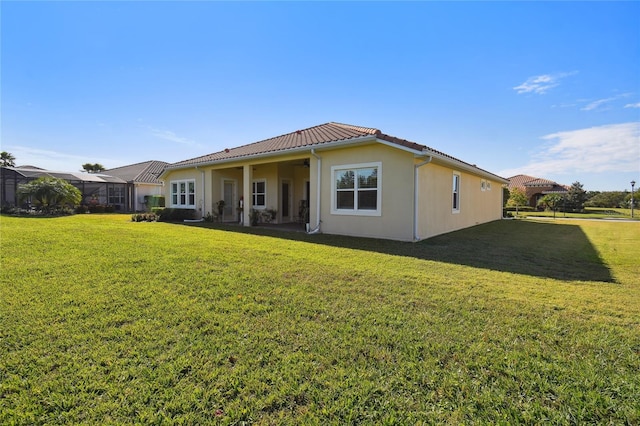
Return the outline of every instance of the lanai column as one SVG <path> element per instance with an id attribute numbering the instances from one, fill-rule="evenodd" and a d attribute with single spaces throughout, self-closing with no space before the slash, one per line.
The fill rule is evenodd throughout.
<path id="1" fill-rule="evenodd" d="M 242 214 L 243 216 L 243 226 L 251 226 L 249 215 L 252 208 L 252 190 L 253 170 L 253 166 L 249 164 L 243 166 L 243 195 L 244 205 Z"/>

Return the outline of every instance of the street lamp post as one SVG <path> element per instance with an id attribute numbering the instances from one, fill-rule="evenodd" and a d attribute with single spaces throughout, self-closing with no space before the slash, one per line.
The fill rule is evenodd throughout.
<path id="1" fill-rule="evenodd" d="M 632 192 L 631 195 L 631 217 L 633 220 L 634 216 L 634 187 L 636 182 L 635 181 L 631 181 Z"/>

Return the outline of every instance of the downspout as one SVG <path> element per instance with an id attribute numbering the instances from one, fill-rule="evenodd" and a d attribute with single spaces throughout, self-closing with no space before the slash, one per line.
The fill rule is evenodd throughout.
<path id="1" fill-rule="evenodd" d="M 430 163 L 434 157 L 430 156 L 429 155 L 428 159 L 420 163 L 414 165 L 414 197 L 413 201 L 414 205 L 413 220 L 413 237 L 414 241 L 419 241 L 420 239 L 418 235 L 418 223 L 419 205 L 418 201 L 419 195 L 419 190 L 418 186 L 419 180 L 418 169 L 423 166 Z"/>
<path id="2" fill-rule="evenodd" d="M 317 155 L 314 148 L 312 148 L 311 153 L 317 160 L 317 170 L 318 168 L 317 177 L 317 184 L 316 215 L 317 223 L 315 228 L 307 232 L 309 234 L 315 234 L 320 232 L 320 226 L 321 222 L 320 215 L 321 210 L 320 206 L 321 194 L 321 178 L 322 174 L 321 172 L 322 168 L 321 157 Z"/>

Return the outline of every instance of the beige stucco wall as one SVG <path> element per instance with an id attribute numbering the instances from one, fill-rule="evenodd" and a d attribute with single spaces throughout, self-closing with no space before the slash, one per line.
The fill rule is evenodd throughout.
<path id="1" fill-rule="evenodd" d="M 419 168 L 418 189 L 418 238 L 422 239 L 487 222 L 500 219 L 502 215 L 502 190 L 501 183 L 460 170 L 432 162 Z M 460 208 L 458 213 L 453 212 L 452 201 L 453 175 L 454 171 L 460 174 Z M 482 190 L 482 180 L 488 181 L 491 189 Z"/>
<path id="2" fill-rule="evenodd" d="M 196 204 L 195 208 L 198 216 L 202 218 L 210 208 L 210 187 L 207 182 L 206 175 L 206 171 L 202 169 L 189 168 L 191 169 L 171 170 L 162 178 L 165 183 L 164 188 L 164 192 L 166 207 L 171 207 L 171 181 L 191 179 L 195 180 L 195 200 Z M 203 172 L 205 173 L 203 178 Z"/>
<path id="3" fill-rule="evenodd" d="M 324 233 L 409 241 L 427 238 L 478 224 L 500 219 L 502 214 L 502 184 L 474 174 L 464 169 L 456 169 L 435 159 L 430 163 L 418 168 L 417 207 L 414 203 L 415 179 L 415 166 L 424 161 L 426 157 L 416 157 L 413 153 L 379 143 L 372 144 L 317 151 L 320 161 L 310 152 L 288 156 L 265 158 L 248 162 L 241 161 L 199 168 L 170 171 L 164 176 L 164 193 L 170 206 L 170 184 L 171 180 L 194 179 L 196 191 L 196 208 L 202 216 L 215 211 L 215 203 L 222 198 L 223 180 L 230 179 L 236 182 L 237 199 L 244 195 L 244 221 L 248 224 L 248 212 L 251 207 L 250 185 L 246 185 L 245 180 L 265 179 L 267 184 L 266 191 L 266 208 L 278 210 L 277 222 L 281 222 L 281 185 L 284 179 L 291 183 L 291 215 L 287 220 L 297 220 L 299 201 L 307 198 L 310 202 L 309 216 L 311 230 L 318 225 L 318 191 L 317 178 L 321 175 L 320 216 L 320 231 Z M 371 216 L 347 215 L 332 211 L 332 167 L 381 162 L 381 215 Z M 454 170 L 460 174 L 460 212 L 452 212 L 452 183 Z M 482 190 L 481 184 L 482 180 L 489 182 L 491 189 Z M 302 161 L 309 158 L 309 167 L 302 167 Z M 308 196 L 305 184 L 310 181 Z"/>
<path id="4" fill-rule="evenodd" d="M 302 167 L 302 161 L 306 158 L 304 154 L 298 154 L 262 159 L 255 159 L 251 162 L 243 161 L 232 162 L 223 164 L 178 170 L 171 170 L 163 177 L 165 184 L 163 193 L 167 200 L 167 206 L 170 207 L 170 184 L 171 180 L 195 179 L 196 208 L 201 216 L 217 212 L 216 203 L 223 198 L 223 180 L 232 180 L 235 184 L 235 205 L 244 196 L 245 216 L 251 207 L 251 193 L 244 194 L 244 168 L 247 166 L 251 181 L 264 179 L 266 183 L 266 204 L 264 208 L 278 210 L 278 216 L 275 222 L 281 221 L 281 184 L 283 180 L 289 180 L 291 184 L 291 213 L 288 219 L 292 221 L 297 214 L 299 200 L 303 199 L 304 191 L 304 182 L 308 180 L 309 169 Z M 234 219 L 236 205 L 233 206 L 234 213 L 231 218 L 227 217 L 224 219 Z M 289 162 L 295 162 L 295 166 Z M 245 219 L 245 224 L 249 221 Z"/>
<path id="5" fill-rule="evenodd" d="M 132 206 L 134 211 L 142 211 L 148 208 L 144 203 L 144 196 L 151 195 L 164 195 L 164 187 L 161 185 L 149 184 L 145 184 L 141 183 L 139 184 L 135 184 L 134 189 L 134 206 Z M 165 196 L 165 203 L 167 199 Z"/>
<path id="6" fill-rule="evenodd" d="M 412 241 L 413 205 L 413 154 L 381 144 L 371 144 L 362 146 L 318 152 L 322 159 L 321 230 L 324 233 Z M 378 179 L 382 179 L 381 196 L 381 216 L 359 216 L 339 214 L 331 211 L 332 191 L 332 179 L 331 170 L 332 166 L 356 165 L 371 162 L 382 162 L 382 172 Z M 310 220 L 312 229 L 317 224 L 315 203 L 317 190 L 316 183 L 317 161 L 311 158 L 311 205 Z"/>

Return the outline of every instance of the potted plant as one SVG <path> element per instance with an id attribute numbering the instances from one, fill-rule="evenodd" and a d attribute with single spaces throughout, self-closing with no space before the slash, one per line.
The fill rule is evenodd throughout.
<path id="1" fill-rule="evenodd" d="M 223 200 L 219 200 L 216 204 L 217 207 L 219 220 L 221 221 L 223 220 L 223 216 L 225 204 L 225 201 Z"/>
<path id="2" fill-rule="evenodd" d="M 244 219 L 243 216 L 243 209 L 244 205 L 243 196 L 240 196 L 239 203 L 238 201 L 238 206 L 236 209 L 238 213 L 238 220 L 240 224 L 242 224 Z"/>
<path id="3" fill-rule="evenodd" d="M 257 226 L 259 222 L 260 216 L 261 216 L 260 211 L 259 211 L 255 209 L 251 209 L 249 213 L 249 217 L 250 223 L 252 226 Z"/>

